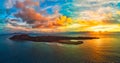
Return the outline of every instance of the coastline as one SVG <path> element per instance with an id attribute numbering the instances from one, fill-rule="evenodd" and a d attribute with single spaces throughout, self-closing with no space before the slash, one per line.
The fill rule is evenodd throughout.
<path id="1" fill-rule="evenodd" d="M 80 40 L 88 40 L 95 39 L 99 39 L 99 37 L 73 37 L 59 36 L 31 36 L 27 34 L 21 34 L 17 35 L 14 35 L 8 39 L 15 41 L 26 41 L 39 42 L 43 42 L 56 43 L 69 44 L 78 45 L 79 44 L 83 44 L 83 41 Z"/>

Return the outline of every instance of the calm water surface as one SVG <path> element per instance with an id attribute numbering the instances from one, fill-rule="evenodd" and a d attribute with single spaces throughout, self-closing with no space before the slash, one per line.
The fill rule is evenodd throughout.
<path id="1" fill-rule="evenodd" d="M 71 34 L 67 33 L 69 34 L 64 34 L 62 35 L 70 36 L 98 36 L 102 38 L 98 39 L 90 40 L 86 40 L 85 39 L 84 44 L 76 45 L 65 45 L 54 43 L 55 44 L 46 43 L 42 43 L 24 42 L 20 42 L 22 41 L 17 42 L 9 40 L 8 37 L 12 36 L 10 35 L 0 35 L 0 63 L 120 63 L 120 33 L 115 33 L 101 34 L 97 34 L 75 33 L 76 34 L 72 33 Z M 63 34 L 59 34 L 61 35 Z"/>

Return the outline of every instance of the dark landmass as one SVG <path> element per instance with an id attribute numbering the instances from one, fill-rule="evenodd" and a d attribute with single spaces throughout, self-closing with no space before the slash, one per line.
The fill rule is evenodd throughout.
<path id="1" fill-rule="evenodd" d="M 16 41 L 27 41 L 40 42 L 49 42 L 53 43 L 53 42 L 65 44 L 73 44 L 74 45 L 81 44 L 84 42 L 79 40 L 83 40 L 94 39 L 100 39 L 97 37 L 73 37 L 59 36 L 37 36 L 33 37 L 35 36 L 30 36 L 27 34 L 21 34 L 19 35 L 15 35 L 9 38 L 10 39 Z M 76 41 L 70 41 L 72 40 L 78 40 Z"/>

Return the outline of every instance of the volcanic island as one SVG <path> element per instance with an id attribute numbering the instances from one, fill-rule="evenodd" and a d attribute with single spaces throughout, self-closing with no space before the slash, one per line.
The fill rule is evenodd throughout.
<path id="1" fill-rule="evenodd" d="M 39 42 L 43 42 L 56 43 L 67 44 L 76 45 L 83 44 L 83 41 L 81 40 L 88 40 L 95 39 L 99 39 L 99 37 L 73 37 L 59 36 L 31 36 L 27 34 L 17 34 L 19 35 L 14 35 L 8 39 L 15 41 L 26 41 Z"/>

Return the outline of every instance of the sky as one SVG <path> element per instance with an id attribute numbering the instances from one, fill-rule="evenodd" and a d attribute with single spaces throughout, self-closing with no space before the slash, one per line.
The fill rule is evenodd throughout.
<path id="1" fill-rule="evenodd" d="M 16 26 L 21 29 L 24 30 L 35 30 L 39 29 L 45 31 L 47 28 L 47 31 L 51 31 L 50 29 L 60 30 L 69 31 L 87 31 L 89 28 L 91 32 L 92 31 L 110 31 L 108 30 L 115 31 L 120 31 L 120 30 L 117 29 L 120 29 L 120 9 L 120 0 L 0 0 L 0 4 L 3 4 L 1 5 L 0 6 L 1 10 L 0 15 L 1 19 L 8 17 L 6 18 L 14 18 L 19 19 L 19 21 L 13 22 L 4 22 L 4 20 L 0 20 L 2 21 L 0 23 L 4 23 L 6 24 L 5 26 L 9 28 L 15 28 Z M 6 11 L 7 9 L 7 13 Z M 28 29 L 29 28 L 31 29 Z"/>

